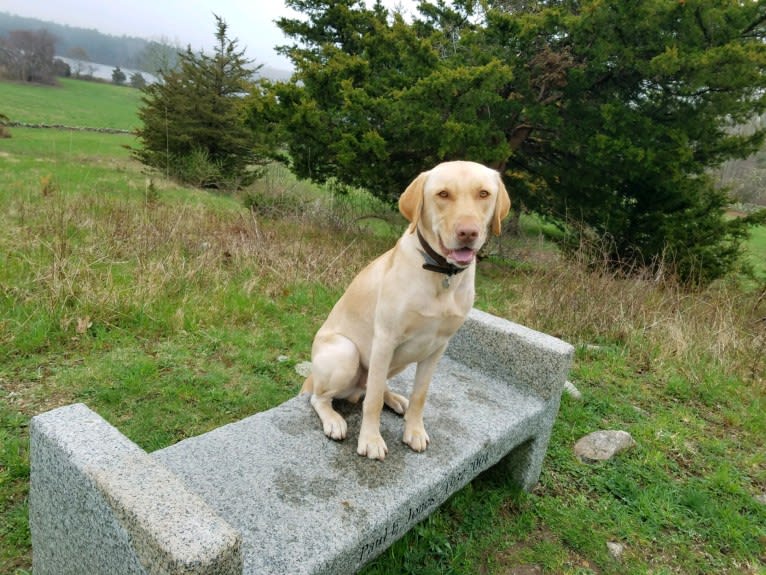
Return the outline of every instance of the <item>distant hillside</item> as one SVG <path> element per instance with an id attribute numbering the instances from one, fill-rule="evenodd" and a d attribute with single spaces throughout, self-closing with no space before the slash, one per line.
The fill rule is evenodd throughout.
<path id="1" fill-rule="evenodd" d="M 42 20 L 14 15 L 6 12 L 0 12 L 0 36 L 6 35 L 9 31 L 22 29 L 35 30 L 45 29 L 56 37 L 56 54 L 62 56 L 71 56 L 75 49 L 86 51 L 87 58 L 76 58 L 112 67 L 118 66 L 128 69 L 135 69 L 153 73 L 154 69 L 148 69 L 144 55 L 148 47 L 154 43 L 142 38 L 125 36 L 115 36 L 102 33 L 94 29 L 78 28 Z M 287 80 L 292 75 L 290 71 L 265 66 L 258 72 L 261 76 L 274 80 Z"/>
<path id="2" fill-rule="evenodd" d="M 5 12 L 0 12 L 0 35 L 4 35 L 11 30 L 24 29 L 36 30 L 46 29 L 57 38 L 56 53 L 65 56 L 71 53 L 73 48 L 80 48 L 86 51 L 89 60 L 111 66 L 119 66 L 129 68 L 141 68 L 141 54 L 150 43 L 145 39 L 125 36 L 119 37 L 104 34 L 92 29 L 77 28 L 41 20 L 13 15 Z"/>

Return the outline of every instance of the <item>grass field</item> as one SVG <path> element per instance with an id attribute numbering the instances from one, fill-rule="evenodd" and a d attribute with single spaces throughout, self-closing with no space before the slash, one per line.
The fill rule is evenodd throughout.
<path id="1" fill-rule="evenodd" d="M 27 425 L 32 414 L 82 400 L 146 450 L 153 450 L 277 404 L 296 394 L 302 383 L 293 366 L 309 357 L 312 335 L 355 272 L 394 241 L 402 222 L 360 192 L 351 198 L 333 198 L 275 166 L 253 189 L 255 210 L 245 209 L 240 199 L 183 188 L 144 173 L 124 146 L 133 144 L 130 136 L 12 128 L 12 139 L 0 140 L 0 466 L 0 573 L 23 574 L 32 570 L 27 510 L 29 469 Z M 488 257 L 479 267 L 476 306 L 565 339 L 578 347 L 571 376 L 584 398 L 564 397 L 538 488 L 525 494 L 490 472 L 471 483 L 365 569 L 370 574 L 756 574 L 766 569 L 766 505 L 758 500 L 766 488 L 766 296 L 727 280 L 697 294 L 641 278 L 628 280 L 586 270 L 559 257 L 538 234 L 539 223 L 526 221 L 527 237 L 503 240 L 501 257 Z M 27 100 L 28 121 L 40 121 L 53 101 L 77 101 L 78 124 L 92 125 L 125 112 L 97 106 L 115 87 L 68 82 L 56 89 L 0 84 L 0 102 Z M 610 461 L 593 467 L 578 462 L 571 449 L 575 441 L 590 431 L 617 428 L 631 432 L 638 446 Z M 375 231 L 360 232 L 359 216 L 377 213 Z M 763 263 L 761 231 L 752 240 L 751 256 Z M 607 541 L 624 544 L 620 559 L 609 554 Z M 18 93 L 40 89 L 39 99 Z"/>
<path id="2" fill-rule="evenodd" d="M 748 245 L 749 259 L 758 274 L 762 277 L 766 277 L 766 227 L 763 226 L 752 229 L 750 240 Z"/>
<path id="3" fill-rule="evenodd" d="M 59 79 L 60 86 L 49 86 L 27 85 L 4 82 L 0 82 L 0 112 L 16 122 L 50 124 L 81 127 L 97 127 L 129 130 L 139 126 L 136 112 L 142 92 L 130 87 L 91 83 L 72 79 Z"/>

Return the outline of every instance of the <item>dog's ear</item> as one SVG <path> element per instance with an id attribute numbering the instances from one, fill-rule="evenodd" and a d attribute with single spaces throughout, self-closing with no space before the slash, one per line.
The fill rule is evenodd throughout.
<path id="1" fill-rule="evenodd" d="M 501 235 L 502 229 L 502 221 L 509 213 L 511 206 L 511 200 L 503 183 L 502 178 L 498 172 L 497 176 L 498 184 L 498 194 L 496 200 L 496 204 L 491 226 L 493 234 L 497 236 Z"/>
<path id="2" fill-rule="evenodd" d="M 423 172 L 413 180 L 401 195 L 399 199 L 399 209 L 402 214 L 410 223 L 408 230 L 411 234 L 416 230 L 418 221 L 420 217 L 423 205 L 424 187 L 428 172 Z"/>

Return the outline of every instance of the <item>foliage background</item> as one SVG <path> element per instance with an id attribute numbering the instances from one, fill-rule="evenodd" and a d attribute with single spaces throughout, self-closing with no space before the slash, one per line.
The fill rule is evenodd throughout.
<path id="1" fill-rule="evenodd" d="M 738 263 L 746 227 L 766 218 L 763 214 L 732 220 L 724 216 L 729 197 L 708 175 L 726 159 L 749 157 L 763 143 L 764 129 L 756 124 L 747 132 L 732 130 L 764 112 L 766 45 L 762 42 L 766 5 L 760 2 L 646 0 L 620 3 L 595 1 L 419 3 L 420 15 L 411 24 L 377 4 L 368 9 L 355 1 L 291 0 L 288 5 L 304 14 L 305 19 L 281 19 L 278 24 L 295 43 L 281 48 L 295 63 L 296 72 L 291 83 L 275 85 L 284 134 L 296 174 L 322 182 L 332 178 L 350 186 L 366 186 L 379 197 L 395 198 L 413 175 L 445 159 L 471 159 L 499 168 L 521 209 L 527 208 L 550 217 L 565 233 L 568 246 L 578 247 L 590 236 L 598 239 L 613 266 L 629 272 L 637 267 L 669 270 L 689 284 L 704 284 L 727 274 Z"/>

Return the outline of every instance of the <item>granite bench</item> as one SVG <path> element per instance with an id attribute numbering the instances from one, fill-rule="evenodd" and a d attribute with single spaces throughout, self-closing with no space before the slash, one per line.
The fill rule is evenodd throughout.
<path id="1" fill-rule="evenodd" d="M 326 438 L 306 397 L 297 397 L 277 407 L 148 454 L 87 407 L 78 403 L 35 416 L 31 422 L 30 518 L 34 575 L 131 574 L 351 574 L 384 550 L 479 473 L 495 465 L 503 465 L 509 477 L 527 490 L 537 482 L 572 357 L 573 347 L 557 339 L 473 309 L 441 361 L 429 394 L 424 420 L 432 441 L 426 453 L 414 453 L 401 442 L 402 418 L 387 410 L 382 417 L 382 433 L 391 450 L 383 463 L 360 457 L 355 452 L 362 409 L 341 401 L 339 407 L 349 423 L 349 439 L 339 443 Z M 390 381 L 393 389 L 407 390 L 415 371 L 411 368 Z"/>

